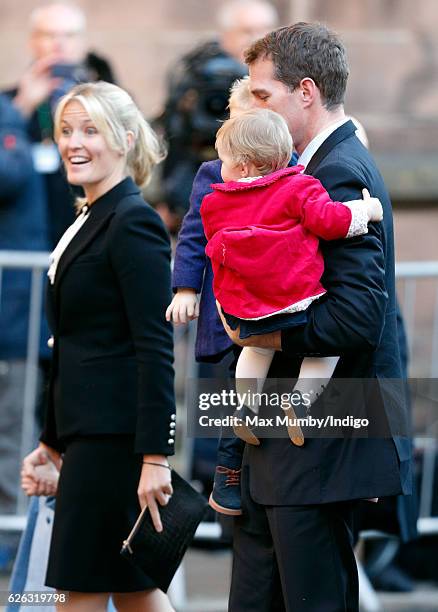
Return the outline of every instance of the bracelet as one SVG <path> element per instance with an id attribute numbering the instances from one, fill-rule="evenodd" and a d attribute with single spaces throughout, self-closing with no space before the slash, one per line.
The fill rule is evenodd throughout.
<path id="1" fill-rule="evenodd" d="M 169 470 L 173 469 L 168 465 L 162 464 L 155 462 L 143 461 L 143 464 L 145 464 L 157 466 L 169 469 Z"/>

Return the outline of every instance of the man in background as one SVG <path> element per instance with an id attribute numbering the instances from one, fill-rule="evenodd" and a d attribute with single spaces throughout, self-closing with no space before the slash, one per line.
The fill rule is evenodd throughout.
<path id="1" fill-rule="evenodd" d="M 112 70 L 105 60 L 95 55 L 86 53 L 86 17 L 82 10 L 73 3 L 59 1 L 45 4 L 33 10 L 30 16 L 28 46 L 31 57 L 31 64 L 20 79 L 17 87 L 7 92 L 16 108 L 25 118 L 28 135 L 32 143 L 32 151 L 35 169 L 44 179 L 47 202 L 47 211 L 49 226 L 49 248 L 53 248 L 66 228 L 74 219 L 74 211 L 73 207 L 74 195 L 67 183 L 61 166 L 59 154 L 53 139 L 53 128 L 52 115 L 58 99 L 68 91 L 77 81 L 102 79 L 114 81 Z"/>
<path id="2" fill-rule="evenodd" d="M 246 47 L 277 25 L 278 17 L 275 7 L 265 0 L 230 0 L 222 5 L 217 14 L 218 35 L 216 39 L 203 43 L 181 58 L 171 70 L 168 77 L 167 94 L 164 112 L 157 120 L 168 143 L 168 156 L 163 165 L 162 175 L 163 185 L 163 202 L 157 208 L 170 229 L 176 231 L 182 218 L 188 209 L 191 189 L 195 175 L 202 162 L 217 158 L 214 146 L 215 136 L 220 120 L 227 118 L 227 107 L 230 87 L 235 80 L 247 74 L 247 68 L 243 62 L 243 53 Z"/>
<path id="3" fill-rule="evenodd" d="M 0 97 L 0 250 L 18 250 L 45 251 L 52 250 L 65 230 L 74 220 L 74 195 L 66 180 L 53 137 L 52 114 L 57 101 L 76 81 L 99 78 L 113 79 L 111 69 L 105 61 L 93 54 L 86 54 L 86 19 L 81 9 L 72 3 L 57 1 L 37 7 L 30 15 L 28 45 L 32 61 L 16 87 Z M 0 514 L 16 513 L 19 476 L 21 438 L 26 372 L 27 342 L 30 294 L 30 271 L 6 269 L 0 279 Z M 49 369 L 50 353 L 47 343 L 49 332 L 43 316 L 38 371 L 39 380 L 43 381 Z M 0 532 L 0 568 L 7 569 L 14 556 L 17 540 L 15 536 Z M 38 402 L 37 417 L 43 412 L 44 402 L 44 397 Z"/>
<path id="4" fill-rule="evenodd" d="M 25 385 L 31 271 L 6 269 L 0 270 L 0 515 L 15 514 L 17 510 L 21 456 L 21 440 Z M 43 251 L 48 248 L 44 185 L 41 177 L 34 171 L 30 143 L 27 137 L 23 119 L 5 95 L 0 95 L 0 251 L 20 250 Z M 18 541 L 18 534 L 0 530 L 0 572 L 8 570 L 13 559 Z M 38 357 L 47 359 L 50 354 L 47 345 L 48 331 L 43 320 Z"/>

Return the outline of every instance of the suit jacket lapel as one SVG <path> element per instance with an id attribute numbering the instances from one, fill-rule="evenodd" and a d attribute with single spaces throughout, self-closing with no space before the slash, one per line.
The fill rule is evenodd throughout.
<path id="1" fill-rule="evenodd" d="M 71 264 L 92 241 L 99 232 L 109 221 L 114 214 L 117 205 L 123 197 L 133 194 L 140 194 L 139 188 L 135 184 L 132 179 L 128 177 L 96 201 L 92 206 L 89 213 L 89 217 L 67 247 L 59 260 L 53 287 L 53 296 L 55 300 L 55 310 L 57 310 L 56 304 L 60 285 L 63 277 Z"/>
<path id="2" fill-rule="evenodd" d="M 357 128 L 351 120 L 338 127 L 326 140 L 325 140 L 312 157 L 306 168 L 305 173 L 309 175 L 313 175 L 315 171 L 325 157 L 329 154 L 332 149 L 342 141 L 354 134 Z"/>
<path id="3" fill-rule="evenodd" d="M 59 261 L 56 273 L 54 285 L 56 291 L 59 287 L 60 283 L 66 271 L 71 264 L 93 239 L 103 226 L 115 212 L 112 208 L 109 210 L 99 210 L 100 214 L 93 214 L 99 212 L 91 209 L 89 213 L 89 217 L 79 231 L 74 237 L 63 253 Z"/>

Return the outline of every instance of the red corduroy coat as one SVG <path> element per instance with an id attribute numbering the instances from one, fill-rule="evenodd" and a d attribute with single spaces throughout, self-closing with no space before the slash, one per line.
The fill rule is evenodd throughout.
<path id="1" fill-rule="evenodd" d="M 302 173 L 302 165 L 283 169 L 250 182 L 232 182 L 212 184 L 213 192 L 204 197 L 201 207 L 201 215 L 207 240 L 206 253 L 211 258 L 214 275 L 213 290 L 216 298 L 226 312 L 242 319 L 257 319 L 281 312 L 294 306 L 294 310 L 304 310 L 310 304 L 309 298 L 315 298 L 325 292 L 320 280 L 324 269 L 323 259 L 319 247 L 319 238 L 330 240 L 347 237 L 353 215 L 348 207 L 339 202 L 333 202 L 319 180 Z"/>

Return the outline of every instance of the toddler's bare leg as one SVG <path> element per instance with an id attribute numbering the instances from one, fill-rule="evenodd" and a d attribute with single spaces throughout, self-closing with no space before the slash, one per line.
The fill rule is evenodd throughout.
<path id="1" fill-rule="evenodd" d="M 253 347 L 243 347 L 236 366 L 236 391 L 242 399 L 246 396 L 244 403 L 257 415 L 260 403 L 257 395 L 262 391 L 275 351 L 272 349 L 268 349 Z"/>
<path id="2" fill-rule="evenodd" d="M 313 403 L 322 392 L 324 387 L 329 383 L 340 357 L 325 358 L 317 359 L 317 366 L 315 366 L 315 360 L 311 358 L 305 358 L 302 363 L 299 377 L 293 391 L 298 391 L 302 394 L 306 394 L 309 398 L 310 403 L 309 406 Z"/>
<path id="3" fill-rule="evenodd" d="M 249 409 L 250 413 L 258 414 L 260 402 L 260 396 L 257 395 L 261 392 L 275 352 L 275 350 L 252 347 L 244 347 L 239 357 L 236 367 L 236 390 L 240 398 L 239 405 L 243 402 L 245 406 L 240 410 L 235 412 L 235 416 L 240 419 L 238 424 L 235 424 L 233 428 L 236 435 L 247 443 L 254 445 L 259 445 L 260 441 L 246 422 L 246 409 Z"/>
<path id="4" fill-rule="evenodd" d="M 298 391 L 305 396 L 308 402 L 307 406 L 310 407 L 331 378 L 339 358 L 336 357 L 327 359 L 318 359 L 318 368 L 316 372 L 311 366 L 313 359 L 305 358 L 302 363 L 300 371 L 300 375 L 294 387 L 293 392 Z M 289 406 L 284 406 L 285 414 L 289 417 L 287 426 L 289 437 L 294 444 L 300 446 L 304 445 L 304 436 L 300 426 L 296 424 L 296 416 L 294 408 L 291 403 Z"/>

